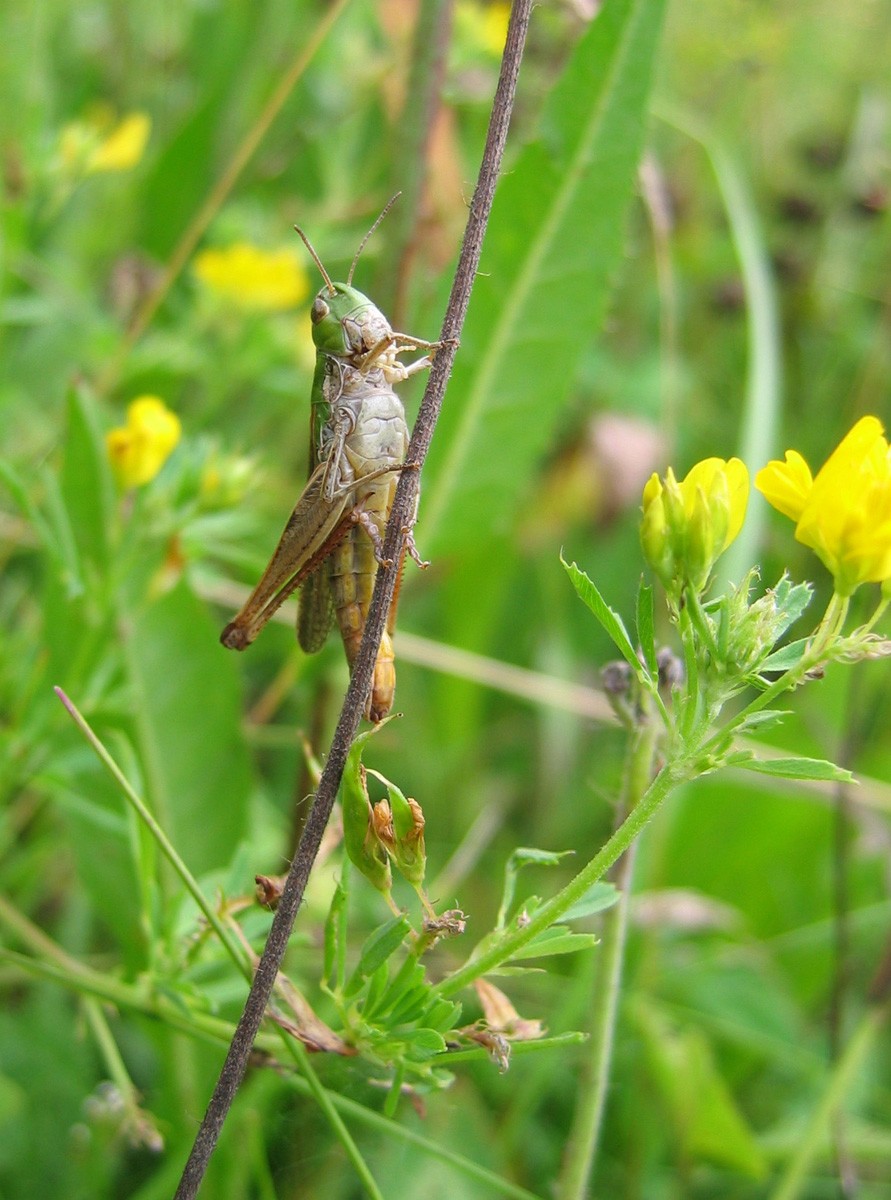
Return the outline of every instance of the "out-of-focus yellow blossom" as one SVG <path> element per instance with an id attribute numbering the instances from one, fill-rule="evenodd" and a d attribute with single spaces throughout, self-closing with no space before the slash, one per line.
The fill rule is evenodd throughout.
<path id="1" fill-rule="evenodd" d="M 93 151 L 87 162 L 88 172 L 117 171 L 129 169 L 140 163 L 150 136 L 151 122 L 148 115 L 141 112 L 135 112 L 124 117 Z"/>
<path id="2" fill-rule="evenodd" d="M 147 394 L 136 399 L 128 405 L 126 425 L 112 430 L 106 435 L 107 452 L 116 480 L 122 489 L 137 487 L 149 482 L 156 476 L 179 441 L 181 434 L 181 424 L 178 417 L 168 409 L 161 399 Z"/>
<path id="3" fill-rule="evenodd" d="M 499 0 L 491 4 L 482 4 L 472 0 L 460 0 L 456 8 L 456 25 L 459 38 L 486 51 L 493 56 L 500 57 L 504 48 L 510 11 L 510 5 Z"/>
<path id="4" fill-rule="evenodd" d="M 151 132 L 151 120 L 145 112 L 128 113 L 116 125 L 108 109 L 98 107 L 88 119 L 70 123 L 63 128 L 60 138 L 60 152 L 63 163 L 71 170 L 79 170 L 85 174 L 128 170 L 138 164 L 144 153 Z"/>
<path id="5" fill-rule="evenodd" d="M 698 592 L 704 588 L 716 560 L 738 535 L 745 517 L 749 487 L 748 471 L 740 459 L 710 458 L 697 463 L 679 483 L 670 467 L 663 482 L 655 472 L 643 489 L 643 515 L 640 532 L 642 549 L 647 560 L 668 591 L 678 593 L 687 584 Z"/>
<path id="6" fill-rule="evenodd" d="M 291 251 L 284 249 L 277 251 L 265 251 L 248 243 L 236 243 L 224 249 L 207 249 L 196 256 L 194 264 L 195 273 L 204 285 L 214 292 L 244 308 L 259 311 L 280 311 L 289 309 L 300 303 L 309 294 L 309 280 L 305 270 Z"/>
<path id="7" fill-rule="evenodd" d="M 796 522 L 795 538 L 812 549 L 834 576 L 836 592 L 847 597 L 863 582 L 884 582 L 891 579 L 891 451 L 880 420 L 870 415 L 859 420 L 813 478 L 806 462 L 796 451 L 787 451 L 784 462 L 773 460 L 757 474 L 755 484 L 773 506 Z"/>

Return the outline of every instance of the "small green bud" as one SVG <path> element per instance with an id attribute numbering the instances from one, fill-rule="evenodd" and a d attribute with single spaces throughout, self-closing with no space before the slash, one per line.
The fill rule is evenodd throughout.
<path id="1" fill-rule="evenodd" d="M 366 780 L 366 770 L 361 761 L 362 750 L 367 739 L 375 730 L 370 730 L 355 739 L 349 753 L 343 774 L 341 790 L 344 847 L 349 858 L 363 875 L 381 892 L 389 895 L 392 885 L 392 875 L 388 857 L 380 842 L 375 835 L 372 818 L 372 807 L 369 799 Z"/>

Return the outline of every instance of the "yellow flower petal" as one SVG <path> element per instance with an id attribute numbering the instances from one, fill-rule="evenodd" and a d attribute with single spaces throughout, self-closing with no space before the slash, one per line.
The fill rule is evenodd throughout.
<path id="1" fill-rule="evenodd" d="M 797 522 L 795 538 L 813 550 L 834 576 L 836 592 L 848 596 L 863 582 L 883 582 L 891 577 L 891 451 L 880 421 L 871 415 L 858 421 L 832 454 L 808 487 L 810 472 L 801 456 L 789 450 L 786 464 L 772 463 L 759 474 L 757 484 L 773 505 Z"/>
<path id="2" fill-rule="evenodd" d="M 498 0 L 493 3 L 483 5 L 474 0 L 460 0 L 456 7 L 455 19 L 457 32 L 462 42 L 475 46 L 496 57 L 501 55 L 505 44 L 511 5 Z"/>
<path id="3" fill-rule="evenodd" d="M 309 280 L 306 272 L 293 253 L 289 250 L 265 251 L 248 243 L 237 243 L 225 249 L 208 249 L 197 255 L 194 264 L 195 274 L 208 289 L 246 309 L 260 311 L 280 311 L 292 308 L 301 302 L 309 293 Z"/>
<path id="4" fill-rule="evenodd" d="M 144 396 L 136 399 L 128 407 L 126 425 L 112 430 L 106 435 L 106 446 L 110 462 L 118 484 L 123 490 L 146 484 L 156 476 L 179 441 L 181 434 L 181 424 L 178 417 L 156 396 Z"/>
<path id="5" fill-rule="evenodd" d="M 800 517 L 813 483 L 811 472 L 804 458 L 795 450 L 787 450 L 784 462 L 774 460 L 756 474 L 755 485 L 773 507 L 796 522 Z"/>
<path id="6" fill-rule="evenodd" d="M 95 147 L 87 158 L 86 167 L 87 172 L 102 172 L 127 170 L 138 164 L 142 157 L 149 139 L 151 128 L 151 121 L 148 115 L 142 112 L 136 112 L 126 115 L 99 144 Z"/>

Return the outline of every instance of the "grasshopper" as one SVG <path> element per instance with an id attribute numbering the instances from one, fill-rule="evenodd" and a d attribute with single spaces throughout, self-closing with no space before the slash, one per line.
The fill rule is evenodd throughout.
<path id="1" fill-rule="evenodd" d="M 394 565 L 383 557 L 383 537 L 409 441 L 403 406 L 393 386 L 430 366 L 440 344 L 396 332 L 371 300 L 352 286 L 353 272 L 368 240 L 396 198 L 392 198 L 358 247 L 345 283 L 333 282 L 304 232 L 295 226 L 325 281 L 311 308 L 312 334 L 317 354 L 312 390 L 309 477 L 259 583 L 235 618 L 224 628 L 220 640 L 227 648 L 243 650 L 252 642 L 281 604 L 302 585 L 296 635 L 305 653 L 320 650 L 336 615 L 351 670 L 358 653 L 379 565 Z M 396 685 L 392 638 L 399 587 L 398 582 L 375 665 L 372 689 L 365 716 L 376 723 L 389 713 Z M 424 567 L 409 532 L 405 548 Z M 420 351 L 424 354 L 408 364 L 401 363 L 400 355 Z"/>

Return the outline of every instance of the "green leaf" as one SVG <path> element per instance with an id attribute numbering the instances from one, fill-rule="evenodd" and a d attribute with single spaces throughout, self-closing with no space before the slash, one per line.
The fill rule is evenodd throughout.
<path id="1" fill-rule="evenodd" d="M 637 598 L 637 611 L 636 618 L 638 642 L 648 670 L 653 680 L 658 680 L 658 668 L 655 644 L 654 591 L 652 585 L 646 584 L 641 578 Z"/>
<path id="2" fill-rule="evenodd" d="M 434 554 L 452 553 L 480 541 L 481 513 L 490 537 L 501 537 L 532 488 L 536 465 L 552 439 L 584 356 L 604 314 L 612 278 L 621 262 L 624 212 L 634 193 L 636 171 L 643 148 L 647 107 L 665 0 L 613 0 L 602 8 L 581 40 L 544 110 L 538 137 L 525 147 L 500 182 L 452 381 L 425 471 L 421 537 L 426 548 Z"/>
<path id="3" fill-rule="evenodd" d="M 717 1163 L 756 1179 L 764 1178 L 766 1167 L 760 1148 L 717 1068 L 709 1043 L 698 1030 L 689 1029 L 679 1032 L 653 1006 L 640 1003 L 636 1006 L 636 1014 L 655 1079 L 680 1144 L 681 1157 Z"/>
<path id="4" fill-rule="evenodd" d="M 792 710 L 768 709 L 753 713 L 742 721 L 736 730 L 737 735 L 757 730 L 761 732 L 773 726 L 781 723 L 786 718 L 792 715 Z"/>
<path id="5" fill-rule="evenodd" d="M 509 961 L 520 961 L 532 958 L 546 957 L 571 953 L 590 948 L 598 944 L 599 938 L 593 934 L 581 934 L 573 933 L 560 926 L 552 926 L 541 934 L 511 957 Z"/>
<path id="6" fill-rule="evenodd" d="M 495 929 L 503 929 L 512 906 L 515 893 L 517 876 L 520 870 L 527 866 L 556 866 L 562 858 L 574 852 L 570 851 L 556 852 L 527 847 L 519 847 L 514 850 L 509 857 L 505 866 L 505 879 L 501 903 Z"/>
<path id="7" fill-rule="evenodd" d="M 132 690 L 138 743 L 148 790 L 148 800 L 162 825 L 195 874 L 226 865 L 246 831 L 247 805 L 252 786 L 250 766 L 241 728 L 241 695 L 236 663 L 219 645 L 217 627 L 183 581 L 148 606 L 132 621 L 132 629 L 125 637 L 125 654 Z"/>
<path id="8" fill-rule="evenodd" d="M 764 672 L 785 672 L 798 664 L 809 645 L 809 639 L 802 639 L 790 643 L 769 655 L 760 666 L 759 671 Z"/>
<path id="9" fill-rule="evenodd" d="M 824 780 L 842 782 L 855 782 L 855 777 L 851 772 L 828 761 L 801 757 L 770 759 L 750 759 L 729 764 L 751 771 L 768 775 L 809 780 Z"/>
<path id="10" fill-rule="evenodd" d="M 392 1012 L 406 994 L 413 993 L 419 988 L 425 986 L 425 969 L 423 964 L 411 956 L 406 958 L 399 970 L 394 977 L 376 1010 L 375 1016 Z M 366 1016 L 370 1013 L 366 1004 Z"/>
<path id="11" fill-rule="evenodd" d="M 560 919 L 566 921 L 584 918 L 611 907 L 618 901 L 620 893 L 612 883 L 598 880 Z"/>
<path id="12" fill-rule="evenodd" d="M 91 396 L 82 388 L 71 388 L 67 400 L 67 432 L 61 478 L 61 491 L 81 559 L 93 563 L 100 572 L 107 569 L 111 523 L 115 499 L 114 488 L 98 414 Z"/>
<path id="13" fill-rule="evenodd" d="M 446 1050 L 446 1044 L 442 1034 L 435 1030 L 422 1028 L 411 1031 L 404 1038 L 408 1055 L 412 1060 L 422 1062 Z"/>
<path id="14" fill-rule="evenodd" d="M 623 656 L 630 664 L 639 678 L 643 674 L 643 669 L 620 616 L 609 607 L 594 583 L 575 563 L 569 564 L 561 556 L 561 560 L 578 595 L 597 619 Z"/>
<path id="15" fill-rule="evenodd" d="M 460 1003 L 453 1002 L 443 998 L 437 998 L 424 1015 L 424 1022 L 427 1027 L 435 1029 L 440 1032 L 444 1033 L 456 1027 L 460 1018 L 462 1007 Z"/>
<path id="16" fill-rule="evenodd" d="M 343 961 L 346 911 L 349 895 L 339 880 L 335 886 L 324 927 L 324 957 L 322 978 L 333 988 L 342 984 L 343 980 L 334 975 L 337 968 Z"/>
<path id="17" fill-rule="evenodd" d="M 385 963 L 399 947 L 411 931 L 410 924 L 404 914 L 394 917 L 374 931 L 364 943 L 358 963 L 345 989 L 347 995 L 354 995 L 361 987 L 365 979 Z"/>

